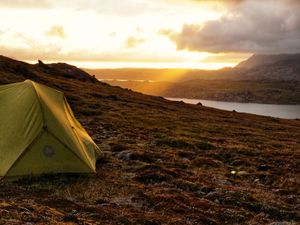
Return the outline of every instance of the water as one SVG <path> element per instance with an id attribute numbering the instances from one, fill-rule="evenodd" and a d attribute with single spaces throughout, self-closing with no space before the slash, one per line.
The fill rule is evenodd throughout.
<path id="1" fill-rule="evenodd" d="M 175 98 L 166 98 L 166 99 L 174 101 L 182 101 L 186 103 L 192 104 L 196 104 L 200 102 L 205 106 L 221 109 L 230 111 L 234 110 L 238 112 L 242 112 L 260 115 L 270 116 L 279 118 L 292 119 L 300 118 L 300 105 L 286 105 L 268 104 L 246 103 L 229 102 L 217 101 L 205 100 L 197 99 Z"/>

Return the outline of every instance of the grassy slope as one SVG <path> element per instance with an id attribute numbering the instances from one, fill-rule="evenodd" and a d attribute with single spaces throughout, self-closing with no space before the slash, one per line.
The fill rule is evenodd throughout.
<path id="1" fill-rule="evenodd" d="M 148 96 L 99 83 L 84 82 L 69 78 L 45 74 L 36 67 L 25 65 L 34 73 L 9 72 L 5 69 L 0 70 L 0 84 L 21 81 L 29 77 L 40 82 L 64 91 L 76 116 L 105 152 L 105 158 L 98 166 L 97 173 L 88 177 L 71 177 L 59 176 L 20 181 L 16 183 L 0 182 L 0 224 L 22 224 L 26 222 L 45 223 L 120 224 L 267 224 L 273 221 L 291 221 L 300 222 L 299 205 L 300 167 L 300 120 L 284 120 L 246 114 L 227 112 L 215 109 L 164 100 L 158 97 Z"/>

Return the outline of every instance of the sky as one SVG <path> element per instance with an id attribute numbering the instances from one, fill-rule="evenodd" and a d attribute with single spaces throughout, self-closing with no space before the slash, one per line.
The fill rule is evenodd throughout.
<path id="1" fill-rule="evenodd" d="M 214 69 L 233 66 L 255 53 L 262 54 L 300 53 L 300 0 L 150 0 L 45 0 L 0 0 L 0 54 L 20 60 L 31 62 L 35 62 L 39 59 L 45 62 L 67 62 L 81 67 L 96 68 L 143 67 L 152 68 L 191 68 Z"/>

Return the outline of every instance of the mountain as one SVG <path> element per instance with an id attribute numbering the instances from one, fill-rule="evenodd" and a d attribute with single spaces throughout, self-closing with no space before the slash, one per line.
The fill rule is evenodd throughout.
<path id="1" fill-rule="evenodd" d="M 300 81 L 300 54 L 298 55 L 294 55 L 292 58 L 290 54 L 289 56 L 291 57 L 286 57 L 278 60 L 274 62 L 269 62 L 265 64 L 261 64 L 254 67 L 252 67 L 246 71 L 242 72 L 242 78 L 246 80 L 269 80 L 290 81 Z"/>
<path id="2" fill-rule="evenodd" d="M 91 74 L 95 74 L 98 79 L 105 80 L 131 80 L 129 81 L 139 80 L 161 82 L 182 82 L 192 80 L 295 80 L 300 81 L 300 54 L 290 54 L 268 55 L 259 55 L 255 54 L 248 59 L 240 63 L 235 68 L 225 68 L 217 70 L 184 69 L 160 69 L 138 68 L 105 69 L 82 69 Z"/>
<path id="3" fill-rule="evenodd" d="M 300 61 L 300 54 L 287 54 L 269 55 L 259 54 L 255 54 L 246 60 L 239 63 L 236 67 L 237 68 L 247 69 L 251 69 L 258 66 L 272 64 L 282 61 L 295 61 L 299 63 Z"/>
<path id="4" fill-rule="evenodd" d="M 268 80 L 291 81 L 300 81 L 300 54 L 282 54 L 280 55 L 254 55 L 245 61 L 239 63 L 236 67 L 236 73 L 240 73 L 239 79 L 248 80 Z"/>
<path id="5" fill-rule="evenodd" d="M 31 79 L 64 92 L 76 117 L 86 129 L 106 155 L 97 165 L 97 173 L 89 176 L 61 175 L 50 175 L 39 177 L 24 178 L 18 181 L 10 182 L 0 179 L 0 224 L 155 224 L 272 224 L 281 222 L 299 223 L 299 188 L 300 120 L 286 120 L 227 111 L 170 101 L 160 97 L 151 96 L 112 86 L 96 80 L 78 68 L 65 64 L 29 64 L 0 56 L 0 85 Z"/>
<path id="6" fill-rule="evenodd" d="M 180 69 L 107 69 L 87 70 L 109 84 L 131 89 L 137 91 L 148 94 L 169 97 L 188 98 L 236 102 L 247 102 L 277 104 L 300 104 L 300 54 L 282 54 L 280 55 L 254 55 L 247 60 L 239 64 L 234 68 L 227 68 L 213 71 Z"/>

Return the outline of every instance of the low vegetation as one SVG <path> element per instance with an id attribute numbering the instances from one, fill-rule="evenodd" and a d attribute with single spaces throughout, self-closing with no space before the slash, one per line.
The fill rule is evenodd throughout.
<path id="1" fill-rule="evenodd" d="M 300 167 L 300 120 L 286 120 L 224 111 L 201 106 L 168 101 L 162 98 L 149 96 L 126 90 L 82 77 L 78 80 L 76 75 L 68 77 L 63 75 L 45 71 L 41 66 L 24 64 L 22 71 L 17 73 L 12 68 L 19 63 L 2 59 L 0 69 L 0 84 L 22 81 L 29 78 L 48 85 L 64 92 L 76 116 L 105 153 L 105 157 L 97 163 L 97 173 L 87 176 L 55 175 L 27 178 L 12 182 L 1 180 L 0 185 L 0 224 L 145 224 L 149 225 L 164 224 L 278 224 L 273 222 L 287 222 L 282 224 L 300 224 Z"/>

